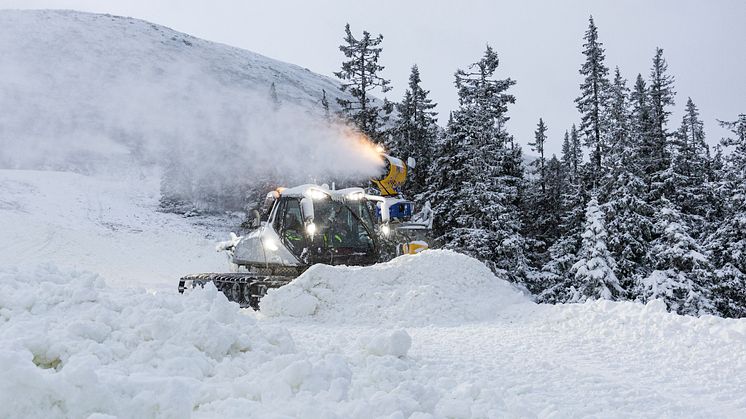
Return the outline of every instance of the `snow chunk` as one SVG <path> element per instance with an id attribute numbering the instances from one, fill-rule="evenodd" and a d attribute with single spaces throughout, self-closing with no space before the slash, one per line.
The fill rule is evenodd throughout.
<path id="1" fill-rule="evenodd" d="M 453 324 L 492 318 L 504 307 L 515 304 L 529 304 L 530 300 L 509 283 L 496 277 L 484 264 L 468 256 L 445 250 L 428 250 L 415 255 L 404 255 L 390 262 L 367 267 L 358 267 L 315 265 L 287 286 L 270 291 L 261 301 L 261 312 L 270 317 L 309 317 L 342 323 L 375 323 L 384 322 L 402 325 Z"/>
<path id="2" fill-rule="evenodd" d="M 392 355 L 390 356 L 402 357 L 406 356 L 411 346 L 412 340 L 409 334 L 403 330 L 397 330 L 390 333 L 384 332 L 376 335 L 365 342 L 365 348 L 368 353 L 372 355 L 381 356 Z"/>

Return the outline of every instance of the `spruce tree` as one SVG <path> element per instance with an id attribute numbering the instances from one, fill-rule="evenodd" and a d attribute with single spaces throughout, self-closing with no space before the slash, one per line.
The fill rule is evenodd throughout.
<path id="1" fill-rule="evenodd" d="M 547 258 L 546 251 L 557 238 L 559 234 L 560 215 L 558 206 L 561 199 L 564 180 L 564 175 L 562 164 L 555 157 L 553 170 L 550 174 L 544 153 L 547 128 L 540 117 L 535 134 L 535 141 L 528 144 L 538 156 L 532 163 L 534 176 L 528 181 L 524 201 L 523 215 L 524 234 L 527 240 L 527 245 L 532 249 L 528 256 L 532 266 L 541 269 Z M 532 284 L 529 288 L 535 288 L 537 293 L 542 287 L 538 285 Z M 554 181 L 551 190 L 548 185 L 550 181 Z M 542 283 L 547 282 L 542 279 Z"/>
<path id="2" fill-rule="evenodd" d="M 643 180 L 643 172 L 640 162 L 640 137 L 633 132 L 635 112 L 630 110 L 630 93 L 617 67 L 611 90 L 611 97 L 609 110 L 610 136 L 612 143 L 607 159 L 608 167 L 601 189 L 601 197 L 604 201 L 609 238 L 607 244 L 616 262 L 615 273 L 625 291 L 634 290 L 637 283 L 649 273 L 646 264 L 646 258 L 653 227 L 652 210 L 646 201 L 646 186 Z"/>
<path id="3" fill-rule="evenodd" d="M 453 112 L 446 136 L 438 148 L 437 156 L 431 170 L 431 182 L 429 195 L 434 203 L 433 209 L 436 216 L 435 232 L 445 247 L 462 251 L 484 261 L 494 270 L 504 270 L 514 281 L 522 281 L 528 267 L 523 252 L 525 244 L 522 234 L 518 208 L 521 180 L 520 169 L 520 148 L 510 146 L 512 139 L 505 129 L 507 106 L 516 100 L 507 90 L 516 82 L 510 79 L 497 79 L 493 77 L 499 63 L 497 55 L 489 45 L 483 57 L 466 70 L 458 70 L 455 75 L 459 98 L 459 108 Z"/>
<path id="4" fill-rule="evenodd" d="M 567 281 L 570 269 L 575 262 L 579 241 L 579 235 L 568 222 L 573 218 L 566 215 L 572 212 L 574 202 L 567 198 L 572 196 L 573 188 L 568 167 L 554 156 L 547 163 L 546 169 L 547 177 L 547 189 L 544 195 L 544 203 L 541 216 L 542 222 L 537 224 L 544 229 L 532 233 L 536 237 L 542 237 L 548 247 L 540 259 L 540 269 L 529 289 L 537 295 L 540 301 L 549 302 L 563 301 L 552 293 L 558 291 L 553 287 L 564 286 Z M 524 211 L 536 220 L 534 212 L 529 208 Z"/>
<path id="5" fill-rule="evenodd" d="M 721 125 L 731 130 L 733 136 L 722 140 L 722 146 L 729 148 L 730 153 L 725 157 L 722 180 L 719 188 L 725 199 L 723 219 L 714 232 L 707 238 L 707 248 L 710 252 L 716 269 L 714 296 L 716 306 L 723 315 L 729 317 L 746 317 L 746 192 L 746 133 L 746 114 L 740 114 L 737 120 L 732 122 L 721 122 Z"/>
<path id="6" fill-rule="evenodd" d="M 571 144 L 568 130 L 566 130 L 564 134 L 562 146 L 562 156 L 561 160 L 567 173 L 570 173 L 572 170 L 572 146 Z"/>
<path id="7" fill-rule="evenodd" d="M 651 107 L 650 107 L 653 124 L 653 131 L 652 135 L 660 141 L 665 143 L 665 141 L 669 136 L 666 125 L 671 112 L 669 108 L 675 104 L 674 100 L 675 92 L 673 88 L 674 79 L 672 75 L 668 74 L 668 66 L 663 54 L 663 49 L 657 48 L 653 60 L 653 64 L 650 71 L 650 87 L 649 92 Z"/>
<path id="8" fill-rule="evenodd" d="M 350 93 L 354 100 L 337 98 L 337 102 L 341 107 L 341 115 L 354 124 L 363 133 L 375 141 L 379 142 L 383 140 L 382 128 L 387 121 L 392 110 L 391 104 L 386 100 L 382 105 L 377 105 L 371 93 L 377 90 L 384 93 L 390 90 L 390 82 L 379 75 L 385 67 L 378 63 L 382 49 L 380 45 L 384 36 L 371 37 L 370 33 L 364 30 L 361 39 L 357 39 L 351 34 L 350 25 L 346 23 L 345 30 L 344 44 L 339 47 L 347 60 L 342 63 L 341 71 L 333 73 L 341 80 L 341 89 Z"/>
<path id="9" fill-rule="evenodd" d="M 668 74 L 668 66 L 663 56 L 663 50 L 657 47 L 650 73 L 650 82 L 647 94 L 649 99 L 650 132 L 646 147 L 647 170 L 650 194 L 650 200 L 654 200 L 665 194 L 670 196 L 672 191 L 671 176 L 671 160 L 669 150 L 669 140 L 670 134 L 667 128 L 667 123 L 671 112 L 669 108 L 674 105 L 673 77 Z"/>
<path id="10" fill-rule="evenodd" d="M 616 263 L 608 249 L 606 243 L 608 236 L 606 231 L 603 213 L 595 197 L 588 202 L 586 210 L 585 230 L 582 235 L 582 243 L 580 248 L 577 262 L 571 268 L 574 276 L 571 288 L 575 291 L 570 294 L 570 302 L 583 301 L 588 298 L 616 299 L 624 293 L 614 272 Z"/>
<path id="11" fill-rule="evenodd" d="M 651 265 L 654 271 L 642 281 L 643 288 L 640 292 L 643 302 L 658 298 L 663 299 L 671 311 L 681 314 L 696 315 L 710 314 L 715 311 L 711 299 L 711 266 L 705 253 L 696 240 L 689 235 L 687 224 L 674 204 L 664 197 L 660 197 L 660 209 L 656 213 L 655 231 L 657 238 L 653 241 L 649 256 Z"/>
<path id="12" fill-rule="evenodd" d="M 414 65 L 411 70 L 408 88 L 405 92 L 402 102 L 396 105 L 398 112 L 388 147 L 391 154 L 405 158 L 413 156 L 416 160 L 416 166 L 408 175 L 407 183 L 403 186 L 403 192 L 412 197 L 423 193 L 427 184 L 427 172 L 432 156 L 435 141 L 438 135 L 437 118 L 437 113 L 433 110 L 436 106 L 428 96 L 430 92 L 420 87 L 421 80 L 418 67 Z"/>
<path id="13" fill-rule="evenodd" d="M 627 140 L 630 136 L 630 124 L 629 120 L 630 110 L 629 104 L 630 96 L 630 91 L 627 85 L 627 81 L 621 75 L 619 68 L 615 67 L 614 78 L 611 84 L 609 92 L 609 106 L 607 115 L 609 127 L 610 152 L 619 147 L 629 146 Z"/>
<path id="14" fill-rule="evenodd" d="M 591 149 L 591 171 L 594 184 L 599 180 L 602 174 L 602 159 L 605 148 L 605 137 L 607 133 L 607 127 L 605 116 L 608 101 L 609 91 L 608 68 L 605 64 L 605 52 L 598 38 L 598 32 L 591 15 L 589 19 L 589 27 L 584 36 L 583 53 L 586 59 L 579 72 L 585 77 L 580 86 L 580 96 L 574 100 L 581 115 L 581 124 L 580 128 L 585 138 L 585 144 Z"/>
<path id="15" fill-rule="evenodd" d="M 548 257 L 539 275 L 545 287 L 538 296 L 538 301 L 554 303 L 577 300 L 577 287 L 573 288 L 574 274 L 571 269 L 577 259 L 577 255 L 581 245 L 585 216 L 584 211 L 587 199 L 580 174 L 582 159 L 582 149 L 576 127 L 574 124 L 563 142 L 563 154 L 560 164 L 562 171 L 558 174 L 550 174 L 557 177 L 557 181 L 561 181 L 559 193 L 559 204 L 553 209 L 558 215 L 559 222 L 557 224 L 558 235 L 548 249 Z"/>
<path id="16" fill-rule="evenodd" d="M 704 234 L 706 227 L 706 223 L 713 211 L 713 198 L 709 183 L 710 173 L 710 157 L 709 148 L 705 141 L 705 135 L 702 121 L 699 118 L 699 112 L 692 100 L 688 98 L 685 111 L 680 128 L 672 138 L 671 142 L 672 164 L 672 201 L 681 209 L 682 215 L 691 227 L 694 236 L 698 238 Z"/>
<path id="17" fill-rule="evenodd" d="M 544 146 L 547 139 L 547 128 L 542 118 L 540 118 L 535 132 L 534 141 L 528 143 L 534 152 L 538 154 L 538 158 L 531 163 L 537 169 L 542 193 L 545 193 L 546 187 L 546 175 L 545 170 L 546 160 L 544 154 Z"/>
<path id="18" fill-rule="evenodd" d="M 574 182 L 580 179 L 579 172 L 583 159 L 582 152 L 582 148 L 576 126 L 573 124 L 570 132 L 566 131 L 565 134 L 562 147 L 562 157 L 561 161 L 566 169 L 571 181 Z"/>
<path id="19" fill-rule="evenodd" d="M 651 183 L 652 175 L 657 169 L 656 162 L 652 157 L 654 148 L 652 141 L 652 128 L 653 122 L 651 116 L 651 108 L 647 84 L 641 74 L 638 74 L 632 91 L 630 94 L 631 109 L 630 122 L 630 133 L 633 139 L 639 148 L 640 162 L 643 180 L 646 182 L 646 192 L 649 192 Z"/>

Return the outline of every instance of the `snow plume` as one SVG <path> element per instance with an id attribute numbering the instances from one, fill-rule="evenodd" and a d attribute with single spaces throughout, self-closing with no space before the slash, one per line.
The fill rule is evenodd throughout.
<path id="1" fill-rule="evenodd" d="M 139 20 L 67 11 L 1 11 L 0 18 L 0 111 L 0 168 L 39 168 L 83 172 L 108 171 L 131 163 L 171 165 L 174 170 L 189 173 L 188 183 L 232 179 L 243 182 L 273 173 L 281 173 L 284 179 L 322 179 L 366 177 L 376 173 L 381 163 L 366 141 L 350 135 L 348 128 L 327 122 L 320 100 L 325 90 L 332 104 L 343 95 L 333 81 L 302 68 L 263 57 L 250 52 L 202 40 Z"/>

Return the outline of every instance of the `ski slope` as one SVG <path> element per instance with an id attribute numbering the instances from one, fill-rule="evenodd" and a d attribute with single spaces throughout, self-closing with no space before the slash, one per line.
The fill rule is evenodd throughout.
<path id="1" fill-rule="evenodd" d="M 367 268 L 317 266 L 286 287 L 271 292 L 262 303 L 262 311 L 242 310 L 211 287 L 179 296 L 174 281 L 182 272 L 224 269 L 226 260 L 213 250 L 228 222 L 187 219 L 157 212 L 157 177 L 153 175 L 94 177 L 58 172 L 1 170 L 0 175 L 0 395 L 0 417 L 142 417 L 481 418 L 510 417 L 745 417 L 746 409 L 746 320 L 686 317 L 667 313 L 661 301 L 648 304 L 601 302 L 557 306 L 537 305 L 471 258 L 445 251 L 432 251 Z"/>
<path id="2" fill-rule="evenodd" d="M 228 233 L 221 225 L 199 225 L 200 219 L 186 219 L 176 215 L 157 212 L 159 196 L 157 171 L 139 171 L 108 177 L 94 177 L 71 173 L 46 171 L 0 170 L 0 266 L 34 266 L 48 263 L 61 268 L 82 269 L 102 275 L 110 285 L 118 287 L 144 287 L 148 289 L 172 289 L 181 275 L 198 270 L 226 269 L 226 258 L 214 251 L 214 242 Z"/>

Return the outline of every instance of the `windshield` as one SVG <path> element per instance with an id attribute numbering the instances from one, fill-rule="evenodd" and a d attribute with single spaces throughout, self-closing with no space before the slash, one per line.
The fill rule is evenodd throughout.
<path id="1" fill-rule="evenodd" d="M 314 221 L 317 226 L 318 232 L 314 240 L 322 240 L 325 248 L 340 248 L 371 249 L 375 246 L 370 234 L 373 229 L 372 220 L 367 206 L 367 202 L 363 200 L 346 202 L 337 202 L 330 199 L 314 201 Z"/>

